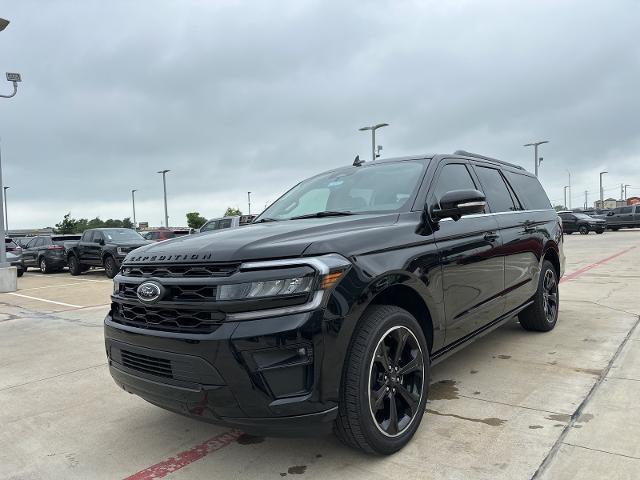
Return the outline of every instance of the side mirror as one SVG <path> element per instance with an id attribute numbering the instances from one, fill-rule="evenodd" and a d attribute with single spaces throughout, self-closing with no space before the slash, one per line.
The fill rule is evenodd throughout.
<path id="1" fill-rule="evenodd" d="M 609 211 L 607 214 L 607 216 L 613 216 L 614 214 L 614 212 L 613 211 Z"/>
<path id="2" fill-rule="evenodd" d="M 97 240 L 94 242 L 100 245 L 104 245 L 105 243 L 104 239 L 101 238 Z"/>
<path id="3" fill-rule="evenodd" d="M 462 216 L 467 215 L 483 213 L 486 205 L 486 198 L 482 192 L 475 190 L 453 190 L 444 194 L 440 199 L 440 206 L 432 208 L 432 215 L 437 219 L 451 218 L 455 221 L 459 220 Z"/>

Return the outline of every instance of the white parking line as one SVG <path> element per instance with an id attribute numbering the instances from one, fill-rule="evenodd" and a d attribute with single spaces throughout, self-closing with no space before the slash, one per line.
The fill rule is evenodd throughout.
<path id="1" fill-rule="evenodd" d="M 10 292 L 9 295 L 13 295 L 19 297 L 35 300 L 58 305 L 76 308 L 84 308 L 81 306 L 50 300 L 48 300 L 36 297 Z"/>
<path id="2" fill-rule="evenodd" d="M 83 283 L 79 282 L 75 282 L 75 283 L 62 284 L 54 285 L 50 285 L 38 287 L 33 287 L 24 289 L 20 289 L 21 292 L 34 290 L 62 287 L 75 285 L 80 285 Z"/>

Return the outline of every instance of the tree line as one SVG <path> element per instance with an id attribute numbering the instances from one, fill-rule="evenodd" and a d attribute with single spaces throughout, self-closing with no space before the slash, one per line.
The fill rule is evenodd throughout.
<path id="1" fill-rule="evenodd" d="M 111 219 L 103 220 L 98 217 L 91 219 L 76 219 L 71 217 L 70 211 L 64 216 L 62 221 L 55 225 L 55 231 L 60 234 L 66 234 L 81 233 L 88 229 L 97 228 L 134 228 L 136 227 L 128 216 L 123 219 Z M 186 214 L 187 223 L 190 228 L 197 229 L 206 223 L 207 219 L 198 212 L 190 212 Z M 228 207 L 223 216 L 237 216 L 242 215 L 241 209 Z"/>

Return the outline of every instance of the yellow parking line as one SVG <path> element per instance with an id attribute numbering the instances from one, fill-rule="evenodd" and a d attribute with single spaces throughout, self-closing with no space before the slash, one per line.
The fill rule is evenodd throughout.
<path id="1" fill-rule="evenodd" d="M 54 301 L 26 295 L 10 292 L 9 295 L 13 295 L 19 297 L 35 300 L 58 305 L 76 308 L 84 308 L 81 306 L 76 305 L 60 302 Z"/>

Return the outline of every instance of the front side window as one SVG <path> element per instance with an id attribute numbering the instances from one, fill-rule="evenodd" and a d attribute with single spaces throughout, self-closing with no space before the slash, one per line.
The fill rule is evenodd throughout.
<path id="1" fill-rule="evenodd" d="M 99 232 L 95 232 L 98 236 L 94 240 L 101 238 L 100 235 L 102 234 L 107 241 L 112 242 L 134 241 L 135 242 L 142 240 L 144 240 L 142 236 L 134 230 L 126 229 L 106 229 Z"/>
<path id="2" fill-rule="evenodd" d="M 464 164 L 451 163 L 445 165 L 441 170 L 436 181 L 433 191 L 435 201 L 439 203 L 442 196 L 449 191 L 458 190 L 476 190 L 477 188 L 467 168 Z"/>
<path id="3" fill-rule="evenodd" d="M 256 219 L 287 220 L 300 216 L 311 215 L 323 212 L 340 212 L 354 214 L 396 212 L 410 206 L 411 200 L 414 196 L 421 180 L 425 161 L 402 161 L 401 162 L 370 164 L 326 173 L 302 182 L 289 191 L 266 210 Z"/>
<path id="4" fill-rule="evenodd" d="M 232 219 L 223 219 L 219 221 L 216 227 L 216 229 L 223 229 L 230 228 L 232 223 Z"/>
<path id="5" fill-rule="evenodd" d="M 508 170 L 504 172 L 507 179 L 525 209 L 530 210 L 552 209 L 551 204 L 546 193 L 537 178 L 530 175 L 512 172 Z"/>
<path id="6" fill-rule="evenodd" d="M 631 213 L 632 209 L 631 207 L 621 207 L 619 211 L 620 214 L 626 214 Z"/>
<path id="7" fill-rule="evenodd" d="M 215 230 L 217 225 L 218 225 L 218 221 L 215 221 L 213 220 L 206 223 L 200 228 L 200 232 Z"/>
<path id="8" fill-rule="evenodd" d="M 517 210 L 510 193 L 499 171 L 495 169 L 486 167 L 474 166 L 475 170 L 484 191 L 485 196 L 490 209 L 492 213 L 512 211 Z"/>

